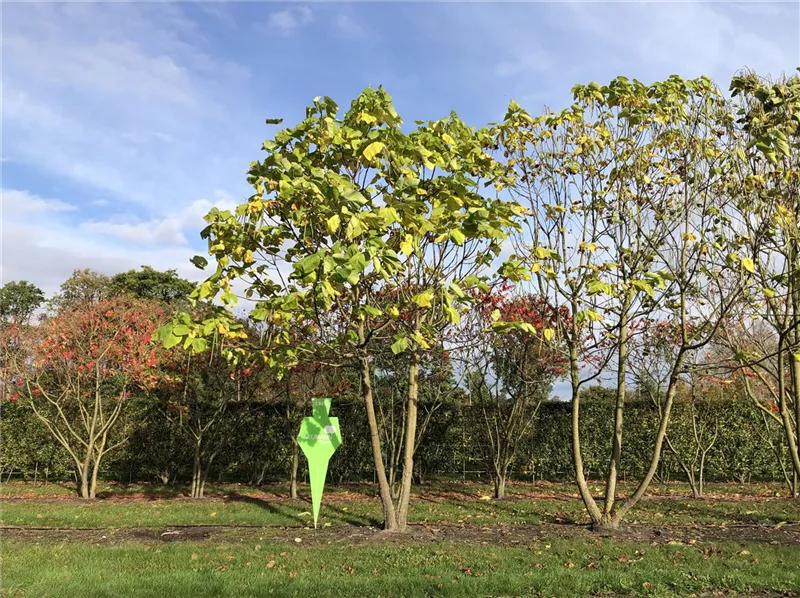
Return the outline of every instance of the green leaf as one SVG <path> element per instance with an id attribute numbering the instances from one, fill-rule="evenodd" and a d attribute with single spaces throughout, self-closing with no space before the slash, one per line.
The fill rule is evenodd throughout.
<path id="1" fill-rule="evenodd" d="M 444 306 L 444 312 L 447 320 L 452 323 L 458 325 L 462 319 L 458 310 L 454 308 L 449 306 Z"/>
<path id="2" fill-rule="evenodd" d="M 346 230 L 346 235 L 349 241 L 361 235 L 366 229 L 364 223 L 358 215 L 353 215 L 348 223 Z"/>
<path id="3" fill-rule="evenodd" d="M 192 342 L 192 348 L 194 352 L 200 353 L 204 352 L 207 348 L 207 341 L 202 338 L 195 338 Z"/>
<path id="4" fill-rule="evenodd" d="M 465 294 L 459 285 L 455 283 L 450 283 L 449 288 L 458 298 L 464 298 Z"/>
<path id="5" fill-rule="evenodd" d="M 203 269 L 208 265 L 208 261 L 205 257 L 197 255 L 191 258 L 190 262 L 198 268 Z"/>
<path id="6" fill-rule="evenodd" d="M 399 354 L 403 352 L 407 349 L 408 345 L 408 338 L 402 335 L 398 335 L 394 337 L 394 342 L 391 346 L 391 350 L 395 355 Z"/>
<path id="7" fill-rule="evenodd" d="M 368 145 L 364 150 L 363 154 L 367 161 L 372 162 L 375 157 L 384 149 L 385 145 L 381 142 L 376 141 Z"/>
<path id="8" fill-rule="evenodd" d="M 459 229 L 454 229 L 450 231 L 450 237 L 456 245 L 462 246 L 465 241 L 466 237 L 463 232 Z"/>
<path id="9" fill-rule="evenodd" d="M 600 294 L 604 294 L 608 295 L 612 294 L 613 288 L 609 283 L 596 279 L 591 279 L 587 284 L 587 291 L 590 296 Z"/>
<path id="10" fill-rule="evenodd" d="M 266 120 L 266 124 L 271 125 L 277 125 L 282 123 L 284 119 L 280 118 L 267 118 Z"/>
<path id="11" fill-rule="evenodd" d="M 787 137 L 783 131 L 776 131 L 775 135 L 773 139 L 773 143 L 776 149 L 784 156 L 790 156 L 790 150 Z"/>
<path id="12" fill-rule="evenodd" d="M 314 253 L 302 259 L 295 264 L 294 270 L 299 279 L 303 279 L 315 272 L 317 268 L 322 260 L 322 256 L 318 253 Z"/>
<path id="13" fill-rule="evenodd" d="M 364 305 L 363 307 L 362 305 L 362 310 L 371 316 L 376 317 L 381 315 L 382 311 L 374 306 Z"/>
<path id="14" fill-rule="evenodd" d="M 537 246 L 534 250 L 534 255 L 535 255 L 537 259 L 544 259 L 550 256 L 550 251 L 541 246 Z"/>
<path id="15" fill-rule="evenodd" d="M 586 320 L 599 321 L 604 321 L 604 316 L 592 310 L 585 310 L 577 313 L 577 319 L 579 323 Z"/>
<path id="16" fill-rule="evenodd" d="M 175 346 L 181 342 L 181 338 L 175 335 L 170 332 L 166 337 L 163 344 L 166 349 L 169 349 Z"/>
<path id="17" fill-rule="evenodd" d="M 179 336 L 186 336 L 189 332 L 189 327 L 184 324 L 176 324 L 172 329 L 172 334 Z"/>
<path id="18" fill-rule="evenodd" d="M 652 298 L 654 298 L 655 294 L 653 286 L 647 282 L 642 280 L 635 280 L 631 283 L 634 288 L 643 291 Z"/>

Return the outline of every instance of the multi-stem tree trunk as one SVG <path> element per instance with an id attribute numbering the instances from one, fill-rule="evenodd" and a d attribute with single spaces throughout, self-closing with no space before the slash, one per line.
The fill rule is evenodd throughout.
<path id="1" fill-rule="evenodd" d="M 217 451 L 212 452 L 208 458 L 204 460 L 203 447 L 203 434 L 196 435 L 195 445 L 191 492 L 190 496 L 194 499 L 202 499 L 204 496 L 205 483 L 212 464 L 216 456 Z"/>
<path id="2" fill-rule="evenodd" d="M 500 464 L 495 464 L 493 473 L 494 493 L 494 498 L 499 499 L 505 498 L 506 494 L 506 483 L 508 475 L 508 464 L 504 465 Z"/>
<path id="3" fill-rule="evenodd" d="M 299 458 L 300 449 L 297 441 L 294 437 L 292 440 L 292 452 L 290 478 L 290 499 L 298 499 L 297 483 L 299 464 L 300 459 Z"/>
<path id="4" fill-rule="evenodd" d="M 406 413 L 405 434 L 403 450 L 403 467 L 400 493 L 397 510 L 397 522 L 399 531 L 405 531 L 407 524 L 413 475 L 414 455 L 416 444 L 418 409 L 419 385 L 420 355 L 415 349 L 410 355 L 411 361 L 409 368 L 409 380 Z"/>
<path id="5" fill-rule="evenodd" d="M 359 362 L 362 397 L 365 403 L 376 477 L 378 483 L 384 518 L 384 529 L 388 531 L 398 531 L 397 519 L 390 486 L 387 477 L 382 454 L 379 429 L 375 409 L 369 358 L 365 355 L 360 355 Z"/>
<path id="6" fill-rule="evenodd" d="M 614 425 L 611 456 L 607 478 L 603 515 L 604 520 L 612 520 L 612 514 L 616 499 L 616 487 L 618 474 L 621 464 L 623 433 L 623 421 L 626 392 L 626 377 L 628 330 L 627 324 L 624 320 L 627 316 L 628 302 L 626 302 L 623 312 L 618 343 L 618 355 Z"/>

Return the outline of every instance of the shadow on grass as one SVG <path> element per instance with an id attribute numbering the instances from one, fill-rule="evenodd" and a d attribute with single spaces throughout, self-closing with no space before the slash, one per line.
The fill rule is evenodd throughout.
<path id="1" fill-rule="evenodd" d="M 307 521 L 301 518 L 298 514 L 293 512 L 290 508 L 268 501 L 264 499 L 244 494 L 235 493 L 231 493 L 225 496 L 225 502 L 237 502 L 249 504 L 257 506 L 275 515 L 281 516 L 302 524 L 306 525 Z"/>
<path id="2" fill-rule="evenodd" d="M 157 500 L 189 497 L 189 492 L 188 487 L 181 485 L 170 486 L 158 485 L 126 484 L 124 485 L 116 485 L 111 489 L 99 491 L 96 496 L 98 499 L 143 498 L 147 500 Z"/>
<path id="3" fill-rule="evenodd" d="M 795 522 L 798 518 L 797 513 L 780 513 L 749 510 L 743 511 L 745 504 L 741 508 L 725 509 L 722 503 L 706 500 L 701 502 L 688 502 L 681 503 L 679 509 L 675 509 L 675 514 L 681 518 L 696 524 L 710 523 L 733 522 L 743 524 L 776 524 L 785 521 Z M 787 505 L 792 504 L 787 501 Z"/>

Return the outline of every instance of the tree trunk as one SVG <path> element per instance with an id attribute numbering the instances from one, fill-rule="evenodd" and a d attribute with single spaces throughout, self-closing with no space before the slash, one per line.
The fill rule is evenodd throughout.
<path id="1" fill-rule="evenodd" d="M 201 438 L 196 439 L 195 447 L 192 476 L 191 498 L 196 499 L 201 497 L 200 491 L 201 483 Z"/>
<path id="2" fill-rule="evenodd" d="M 661 458 L 663 443 L 666 436 L 672 407 L 677 389 L 679 378 L 686 356 L 686 351 L 683 347 L 677 356 L 671 372 L 665 399 L 665 403 L 655 440 L 655 444 L 651 455 L 649 467 L 645 475 L 633 493 L 616 511 L 613 515 L 614 527 L 618 526 L 619 522 L 624 518 L 628 511 L 636 505 L 647 490 L 652 480 Z"/>
<path id="3" fill-rule="evenodd" d="M 360 367 L 361 389 L 366 408 L 376 477 L 378 482 L 382 504 L 384 520 L 384 529 L 388 531 L 397 531 L 397 519 L 391 495 L 391 490 L 386 475 L 381 448 L 380 436 L 375 412 L 374 399 L 372 390 L 371 377 L 368 358 L 364 356 L 360 356 Z"/>
<path id="4" fill-rule="evenodd" d="M 604 504 L 604 514 L 607 516 L 611 514 L 616 500 L 616 488 L 618 473 L 620 467 L 623 436 L 623 423 L 624 407 L 626 396 L 626 368 L 628 328 L 626 323 L 622 321 L 620 329 L 618 356 L 616 399 L 615 404 L 614 429 L 612 444 L 612 452 L 608 471 Z M 627 301 L 622 316 L 627 317 Z"/>
<path id="5" fill-rule="evenodd" d="M 692 494 L 692 498 L 696 499 L 701 498 L 702 492 L 699 487 L 695 476 L 694 472 L 687 471 L 687 478 L 690 488 Z"/>
<path id="6" fill-rule="evenodd" d="M 494 479 L 494 497 L 497 499 L 501 499 L 505 498 L 506 492 L 506 488 L 507 472 L 503 471 L 502 472 L 502 468 L 498 468 L 495 472 Z"/>
<path id="7" fill-rule="evenodd" d="M 293 438 L 292 441 L 292 458 L 290 476 L 290 499 L 298 499 L 297 476 L 300 462 L 299 457 L 300 450 L 297 440 Z"/>
<path id="8" fill-rule="evenodd" d="M 571 431 L 572 451 L 575 479 L 583 502 L 593 524 L 600 524 L 603 515 L 592 495 L 585 477 L 580 439 L 580 396 L 579 361 L 577 347 L 573 341 L 569 349 L 570 359 L 571 397 L 572 401 L 571 416 Z M 579 338 L 577 328 L 573 328 L 573 339 Z M 577 313 L 577 306 L 573 303 L 573 313 Z"/>
<path id="9" fill-rule="evenodd" d="M 409 382 L 407 403 L 402 475 L 400 496 L 397 511 L 397 522 L 399 531 L 405 531 L 407 525 L 414 464 L 414 458 L 418 412 L 418 404 L 420 356 L 416 350 L 411 353 L 411 361 L 409 369 Z"/>
<path id="10" fill-rule="evenodd" d="M 87 463 L 81 466 L 78 470 L 80 481 L 80 485 L 79 489 L 81 498 L 84 499 L 90 499 L 90 477 L 89 464 Z"/>

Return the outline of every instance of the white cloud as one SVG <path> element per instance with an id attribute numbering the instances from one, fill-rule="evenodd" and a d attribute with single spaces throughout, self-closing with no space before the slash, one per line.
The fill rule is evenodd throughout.
<path id="1" fill-rule="evenodd" d="M 179 211 L 159 219 L 140 220 L 124 216 L 117 216 L 107 220 L 92 220 L 81 223 L 79 227 L 81 231 L 91 234 L 114 238 L 130 243 L 143 246 L 180 247 L 190 246 L 184 231 L 190 231 L 194 235 L 204 226 L 203 218 L 214 205 L 222 210 L 235 208 L 235 203 L 224 195 L 213 202 L 205 199 L 196 200 Z"/>
<path id="2" fill-rule="evenodd" d="M 644 65 L 657 76 L 663 76 L 668 70 L 688 77 L 708 74 L 724 87 L 735 72 L 746 66 L 775 75 L 795 68 L 800 48 L 800 4 L 780 5 L 761 1 L 757 9 L 734 3 L 660 3 L 619 3 L 612 6 L 589 3 L 568 5 L 575 25 L 595 35 L 597 39 L 584 39 L 585 46 L 592 47 L 601 39 L 607 56 L 609 49 L 616 49 L 618 59 L 641 71 Z"/>
<path id="3" fill-rule="evenodd" d="M 363 39 L 369 37 L 365 28 L 351 15 L 343 13 L 339 13 L 335 18 L 333 22 L 337 33 L 341 37 L 352 40 Z"/>
<path id="4" fill-rule="evenodd" d="M 187 233 L 193 237 L 203 225 L 203 217 L 214 204 L 221 209 L 233 209 L 236 203 L 222 191 L 215 192 L 213 200 L 199 199 L 161 219 L 140 220 L 130 216 L 119 215 L 103 220 L 87 220 L 71 226 L 57 218 L 55 212 L 76 209 L 62 200 L 41 198 L 25 191 L 3 189 L 3 220 L 0 229 L 0 240 L 2 244 L 2 260 L 0 264 L 0 283 L 23 279 L 33 282 L 50 294 L 76 269 L 89 268 L 109 275 L 147 264 L 159 269 L 176 268 L 181 275 L 192 280 L 200 280 L 204 275 L 187 261 L 197 253 L 186 238 Z"/>
<path id="5" fill-rule="evenodd" d="M 0 189 L 0 201 L 4 218 L 8 218 L 19 215 L 25 215 L 56 212 L 73 211 L 77 209 L 75 206 L 57 199 L 46 199 L 30 193 L 26 191 L 11 189 Z"/>
<path id="6" fill-rule="evenodd" d="M 225 184 L 222 179 L 241 181 L 241 164 L 247 164 L 248 122 L 256 122 L 238 93 L 251 74 L 245 67 L 209 56 L 203 49 L 206 42 L 177 3 L 119 3 L 89 4 L 28 3 L 11 5 L 4 10 L 3 37 L 3 151 L 21 163 L 53 177 L 93 188 L 123 201 L 132 201 L 158 216 L 164 207 L 163 197 L 165 193 L 180 205 Z M 216 163 L 206 150 L 210 146 L 228 159 Z M 240 100 L 236 111 L 230 109 L 233 96 Z M 192 176 L 185 175 L 189 164 Z"/>
<path id="7" fill-rule="evenodd" d="M 299 28 L 313 21 L 313 13 L 309 7 L 305 6 L 298 6 L 284 9 L 270 14 L 267 20 L 267 27 L 278 30 L 283 35 L 291 35 Z"/>

